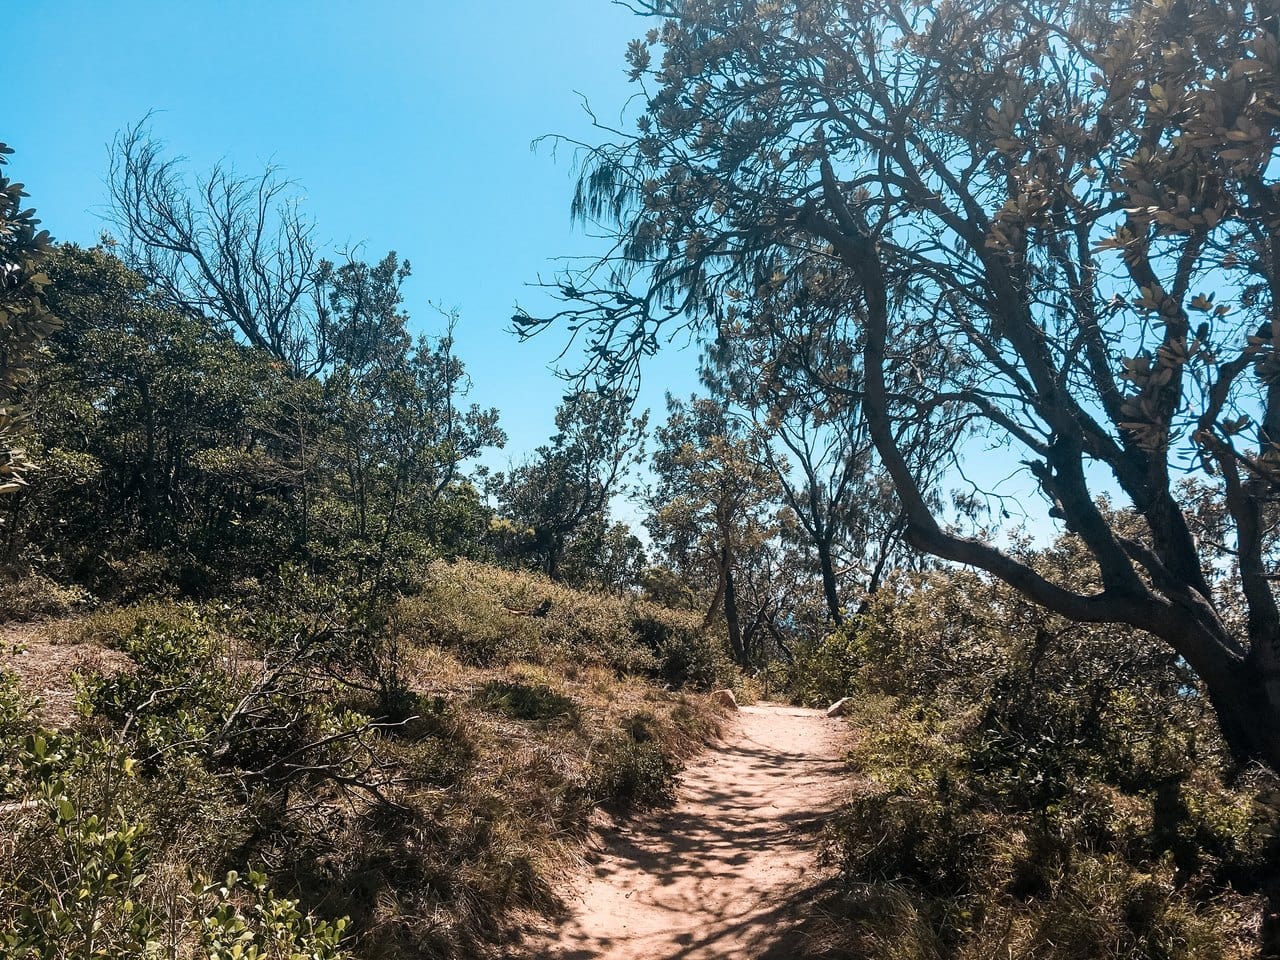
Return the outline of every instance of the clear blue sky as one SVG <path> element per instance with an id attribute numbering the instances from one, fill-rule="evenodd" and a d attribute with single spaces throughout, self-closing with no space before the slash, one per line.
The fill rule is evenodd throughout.
<path id="1" fill-rule="evenodd" d="M 101 231 L 109 143 L 116 132 L 153 112 L 152 130 L 200 171 L 222 158 L 250 172 L 272 161 L 300 185 L 321 237 L 335 248 L 362 243 L 368 259 L 394 248 L 416 271 L 406 289 L 406 307 L 426 332 L 440 324 L 429 302 L 460 310 L 459 351 L 475 382 L 472 400 L 499 408 L 511 439 L 506 452 L 486 460 L 498 468 L 547 439 L 564 385 L 547 370 L 565 341 L 558 331 L 521 345 L 507 330 L 516 303 L 536 313 L 551 301 L 529 283 L 555 274 L 555 258 L 599 250 L 598 244 L 572 228 L 567 214 L 574 179 L 571 151 L 530 150 L 531 140 L 548 132 L 595 140 L 578 94 L 586 97 L 603 122 L 614 122 L 636 88 L 626 81 L 623 55 L 627 43 L 651 25 L 608 0 L 564 0 L 434 3 L 427 0 L 257 0 L 141 0 L 26 2 L 5 8 L 4 120 L 0 138 L 16 149 L 10 170 L 27 185 L 45 226 L 59 239 L 93 243 Z M 667 349 L 648 366 L 641 401 L 660 419 L 664 391 L 686 394 L 696 387 L 694 352 Z M 995 485 L 1017 466 L 1001 451 L 976 456 L 970 463 L 983 486 Z M 1002 487 L 1032 506 L 1025 477 Z M 634 507 L 618 503 L 622 517 L 635 522 Z"/>
<path id="2" fill-rule="evenodd" d="M 507 331 L 515 303 L 536 312 L 548 299 L 527 284 L 555 273 L 554 258 L 598 249 L 568 222 L 573 173 L 571 153 L 529 150 L 534 137 L 553 132 L 594 140 L 578 94 L 586 96 L 603 121 L 614 119 L 635 88 L 625 80 L 625 43 L 649 28 L 645 21 L 606 0 L 564 0 L 439 3 L 422 0 L 113 1 L 5 4 L 4 120 L 0 138 L 16 150 L 10 169 L 27 187 L 45 225 L 58 239 L 92 243 L 101 232 L 109 142 L 117 131 L 154 111 L 152 130 L 200 171 L 223 157 L 247 172 L 273 161 L 300 185 L 320 236 L 336 247 L 362 242 L 368 259 L 394 249 L 414 264 L 405 306 L 426 332 L 440 323 L 427 301 L 460 310 L 459 352 L 475 380 L 474 401 L 499 407 L 512 442 L 497 464 L 531 449 L 548 436 L 563 384 L 546 370 L 564 343 L 557 332 L 522 345 Z M 659 415 L 663 389 L 692 390 L 694 356 L 665 355 L 651 371 L 643 400 Z"/>

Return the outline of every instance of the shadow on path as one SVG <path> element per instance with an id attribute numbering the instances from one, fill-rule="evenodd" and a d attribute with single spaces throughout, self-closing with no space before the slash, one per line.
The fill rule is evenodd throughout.
<path id="1" fill-rule="evenodd" d="M 570 916 L 555 932 L 534 942 L 528 955 L 543 960 L 705 960 L 743 957 L 779 959 L 798 955 L 796 922 L 823 879 L 814 865 L 817 828 L 831 809 L 839 783 L 841 723 L 826 719 L 822 712 L 775 705 L 745 707 L 723 743 L 707 752 L 684 772 L 677 805 L 604 833 L 579 884 L 580 902 L 570 906 Z"/>

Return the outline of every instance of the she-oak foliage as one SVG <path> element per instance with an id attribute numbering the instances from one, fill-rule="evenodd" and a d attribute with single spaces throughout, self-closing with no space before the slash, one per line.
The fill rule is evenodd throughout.
<path id="1" fill-rule="evenodd" d="M 903 505 L 909 542 L 929 553 L 986 570 L 1063 617 L 1144 629 L 1168 643 L 1201 677 L 1235 755 L 1280 768 L 1280 612 L 1275 593 L 1274 505 L 1280 471 L 1280 189 L 1273 166 L 1280 119 L 1280 11 L 1252 1 L 969 0 L 929 4 L 874 0 L 661 0 L 632 6 L 661 22 L 627 51 L 633 79 L 644 91 L 637 132 L 588 149 L 574 212 L 616 230 L 613 254 L 560 282 L 566 305 L 553 318 L 516 317 L 528 332 L 556 322 L 587 331 L 600 376 L 623 383 L 673 326 L 688 326 L 723 337 L 777 336 L 794 345 L 761 371 L 766 378 L 802 371 L 818 387 L 848 381 L 847 363 L 861 366 L 861 412 Z M 956 424 L 999 436 L 1030 469 L 1067 529 L 1079 537 L 1102 574 L 1098 592 L 1080 592 L 984 541 L 943 528 L 902 454 L 920 432 Z M 1194 507 L 1180 482 L 1191 473 L 1225 503 L 1228 536 L 1215 544 L 1198 536 Z M 1106 474 L 1142 518 L 1144 530 L 1127 538 L 1097 505 L 1097 479 Z"/>

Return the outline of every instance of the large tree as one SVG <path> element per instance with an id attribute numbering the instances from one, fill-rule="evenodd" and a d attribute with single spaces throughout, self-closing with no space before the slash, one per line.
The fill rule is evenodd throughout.
<path id="1" fill-rule="evenodd" d="M 59 323 L 47 307 L 44 293 L 49 280 L 42 270 L 49 243 L 48 233 L 39 229 L 35 211 L 24 204 L 27 194 L 22 183 L 14 181 L 0 170 L 0 493 L 11 493 L 18 489 L 27 461 L 22 446 L 22 430 L 17 411 L 12 405 L 19 389 L 27 380 L 33 360 L 42 343 Z M 5 165 L 12 149 L 0 141 L 0 166 Z"/>
<path id="2" fill-rule="evenodd" d="M 636 132 L 589 150 L 574 210 L 615 230 L 619 245 L 599 263 L 564 279 L 561 319 L 590 328 L 599 373 L 617 380 L 673 326 L 723 327 L 742 315 L 783 315 L 801 294 L 843 304 L 822 332 L 834 340 L 861 344 L 863 415 L 906 514 L 908 540 L 925 551 L 988 571 L 1060 615 L 1079 621 L 1125 624 L 1159 636 L 1196 670 L 1238 759 L 1258 758 L 1280 770 L 1280 610 L 1276 599 L 1275 502 L 1280 471 L 1280 188 L 1274 163 L 1280 126 L 1280 20 L 1274 5 L 1246 0 L 958 0 L 933 5 L 882 0 L 643 0 L 632 5 L 660 21 L 627 52 L 644 107 Z M 903 446 L 917 432 L 957 420 L 1000 439 L 1030 469 L 1063 526 L 1080 537 L 1100 574 L 1101 590 L 1082 593 L 988 542 L 942 524 L 909 469 Z M 1216 487 L 1229 515 L 1226 560 L 1196 534 L 1178 479 L 1187 472 Z M 1114 487 L 1144 521 L 1139 537 L 1116 529 L 1096 501 L 1103 487 Z M 1245 608 L 1244 629 L 1232 628 L 1235 607 Z M 532 329 L 555 318 L 519 318 Z"/>

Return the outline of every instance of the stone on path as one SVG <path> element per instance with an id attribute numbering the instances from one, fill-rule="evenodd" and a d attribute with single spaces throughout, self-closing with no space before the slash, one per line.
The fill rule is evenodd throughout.
<path id="1" fill-rule="evenodd" d="M 712 701 L 731 710 L 738 710 L 739 708 L 736 698 L 732 690 L 726 688 L 714 691 L 712 695 Z"/>
<path id="2" fill-rule="evenodd" d="M 852 697 L 844 697 L 831 704 L 826 711 L 826 716 L 831 718 L 844 716 L 852 704 Z"/>

